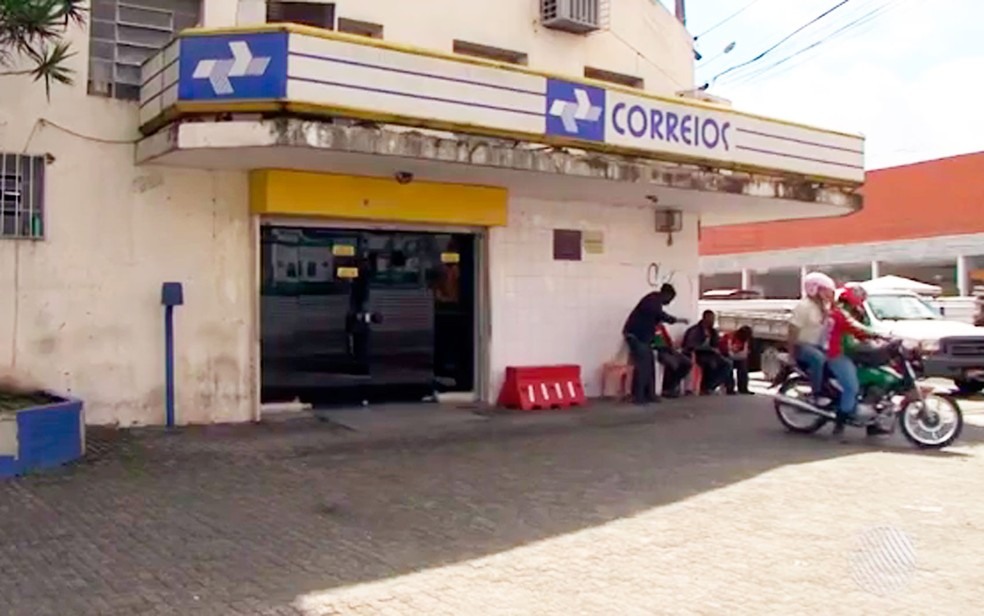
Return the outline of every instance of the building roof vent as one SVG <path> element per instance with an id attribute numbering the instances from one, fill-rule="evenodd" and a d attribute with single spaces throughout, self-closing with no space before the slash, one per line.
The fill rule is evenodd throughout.
<path id="1" fill-rule="evenodd" d="M 541 0 L 541 19 L 544 26 L 550 28 L 578 34 L 586 34 L 600 29 L 600 6 L 601 0 Z"/>

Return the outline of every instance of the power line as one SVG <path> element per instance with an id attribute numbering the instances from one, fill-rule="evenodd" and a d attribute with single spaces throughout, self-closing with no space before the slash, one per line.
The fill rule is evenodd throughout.
<path id="1" fill-rule="evenodd" d="M 729 68 L 713 77 L 708 85 L 713 84 L 719 78 L 734 71 L 756 62 L 760 60 L 797 34 L 847 4 L 851 0 L 842 0 L 821 14 L 795 30 L 776 43 L 753 58 L 747 61 Z"/>
<path id="2" fill-rule="evenodd" d="M 771 44 L 774 32 L 770 32 L 763 36 L 754 37 L 754 40 L 748 40 L 740 39 L 736 42 L 742 43 L 743 47 L 748 49 L 763 48 Z M 837 20 L 835 19 L 819 25 L 811 30 L 820 33 L 825 31 L 829 31 L 833 28 L 837 27 Z M 854 3 L 852 6 L 856 6 L 858 11 L 853 14 L 864 10 L 877 3 L 880 0 L 862 0 L 861 4 Z M 709 60 L 699 64 L 696 68 L 699 72 L 708 69 Z M 754 67 L 744 67 L 740 70 L 754 69 Z M 719 54 L 714 59 L 724 57 Z M 703 73 L 710 76 L 716 73 Z M 734 75 L 729 75 L 728 79 L 734 78 Z M 849 16 L 846 20 L 850 20 Z"/>
<path id="3" fill-rule="evenodd" d="M 765 67 L 758 67 L 751 72 L 736 76 L 725 82 L 731 85 L 742 83 L 750 83 L 775 68 L 782 65 L 799 56 L 825 43 L 835 39 L 840 35 L 855 29 L 873 20 L 886 10 L 889 4 L 881 6 L 858 18 L 853 20 L 810 44 Z"/>
<path id="4" fill-rule="evenodd" d="M 706 35 L 745 12 L 753 6 L 759 3 L 762 0 L 752 0 L 752 1 L 734 13 L 725 18 L 698 35 L 694 36 L 694 41 Z"/>
<path id="5" fill-rule="evenodd" d="M 842 26 L 811 44 L 767 66 L 737 77 L 728 83 L 733 86 L 738 85 L 749 85 L 760 80 L 772 70 L 796 58 L 809 51 L 836 39 L 840 36 L 860 28 L 868 24 L 897 7 L 907 0 L 889 0 L 884 4 Z M 792 68 L 800 64 L 796 63 L 786 68 Z M 783 69 L 780 74 L 784 74 L 787 69 Z"/>

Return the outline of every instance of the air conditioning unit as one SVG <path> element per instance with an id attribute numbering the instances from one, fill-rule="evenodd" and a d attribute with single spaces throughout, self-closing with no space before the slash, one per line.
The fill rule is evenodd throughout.
<path id="1" fill-rule="evenodd" d="M 578 34 L 586 34 L 600 29 L 600 8 L 601 0 L 541 0 L 541 19 L 544 26 L 550 28 Z"/>

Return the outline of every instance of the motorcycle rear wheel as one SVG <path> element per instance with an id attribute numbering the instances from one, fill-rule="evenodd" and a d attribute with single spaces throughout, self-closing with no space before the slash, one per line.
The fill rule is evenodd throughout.
<path id="1" fill-rule="evenodd" d="M 774 401 L 775 412 L 779 420 L 788 431 L 801 434 L 811 434 L 816 432 L 829 422 L 827 418 L 803 411 L 782 403 L 777 397 Z M 790 396 L 790 392 L 795 392 L 802 396 L 811 391 L 811 385 L 808 380 L 798 376 L 787 380 L 779 387 L 778 394 L 794 398 L 800 396 L 796 395 Z"/>
<path id="2" fill-rule="evenodd" d="M 899 414 L 899 425 L 903 435 L 912 444 L 922 449 L 942 449 L 948 447 L 959 438 L 963 428 L 963 413 L 956 401 L 949 397 L 936 394 L 926 395 L 924 409 L 922 400 L 909 400 L 902 407 Z M 944 414 L 949 416 L 949 421 L 945 422 Z"/>

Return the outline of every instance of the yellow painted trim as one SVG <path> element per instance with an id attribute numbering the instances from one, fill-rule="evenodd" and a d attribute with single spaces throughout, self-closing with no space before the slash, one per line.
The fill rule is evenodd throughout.
<path id="1" fill-rule="evenodd" d="M 342 116 L 385 124 L 397 124 L 453 132 L 468 133 L 512 140 L 525 140 L 557 147 L 569 147 L 586 151 L 722 169 L 754 174 L 778 175 L 802 178 L 827 184 L 857 188 L 863 181 L 812 174 L 806 174 L 715 159 L 623 147 L 595 142 L 588 142 L 519 131 L 506 131 L 482 126 L 385 114 L 347 107 L 304 102 L 243 101 L 231 102 L 215 101 L 211 102 L 180 102 L 169 108 L 160 116 L 144 125 L 150 133 L 166 123 L 184 115 L 226 113 L 266 113 L 279 111 L 310 116 Z"/>
<path id="2" fill-rule="evenodd" d="M 377 39 L 290 23 L 269 24 L 220 28 L 195 28 L 182 31 L 179 36 L 200 36 L 273 32 L 283 32 L 380 48 L 416 55 L 499 69 L 507 71 L 589 85 L 657 101 L 683 105 L 695 108 L 713 110 L 822 133 L 864 140 L 863 135 L 828 129 L 733 109 L 726 106 L 697 100 L 654 94 L 607 82 L 531 69 L 526 67 L 468 56 L 429 49 Z"/>
<path id="3" fill-rule="evenodd" d="M 480 227 L 505 226 L 508 221 L 508 191 L 504 188 L 422 181 L 400 184 L 391 178 L 328 174 L 274 169 L 250 171 L 250 208 L 256 214 L 417 223 L 431 223 Z"/>

